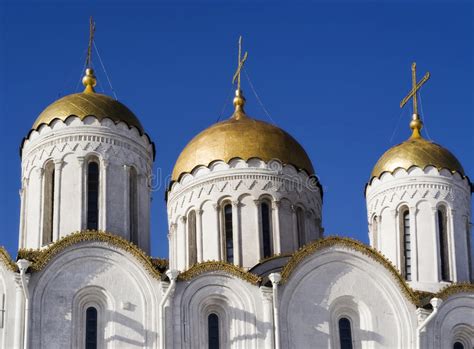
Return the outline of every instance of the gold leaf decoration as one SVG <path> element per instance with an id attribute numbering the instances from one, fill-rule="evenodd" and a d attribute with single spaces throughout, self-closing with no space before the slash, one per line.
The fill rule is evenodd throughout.
<path id="1" fill-rule="evenodd" d="M 17 266 L 10 256 L 6 249 L 2 246 L 0 246 L 0 260 L 7 268 L 8 269 L 14 272 L 15 272 L 18 270 Z"/>
<path id="2" fill-rule="evenodd" d="M 43 249 L 20 249 L 18 253 L 18 259 L 22 258 L 30 260 L 32 264 L 30 268 L 34 271 L 41 271 L 52 259 L 52 258 L 67 248 L 73 245 L 85 242 L 103 242 L 119 248 L 134 256 L 153 278 L 160 279 L 161 273 L 155 266 L 151 258 L 142 250 L 132 243 L 117 235 L 107 232 L 91 230 L 87 230 L 85 231 L 76 232 L 62 238 Z"/>
<path id="3" fill-rule="evenodd" d="M 439 292 L 435 294 L 436 297 L 445 300 L 451 296 L 456 294 L 463 293 L 467 293 L 474 294 L 474 284 L 465 282 L 467 283 L 458 283 L 449 285 L 440 290 Z"/>
<path id="4" fill-rule="evenodd" d="M 216 271 L 222 271 L 226 273 L 240 278 L 252 284 L 257 284 L 261 281 L 260 277 L 254 274 L 247 271 L 242 268 L 226 262 L 216 261 L 206 261 L 200 263 L 194 264 L 191 268 L 184 272 L 179 275 L 178 279 L 183 281 L 187 281 L 192 279 L 204 273 Z"/>

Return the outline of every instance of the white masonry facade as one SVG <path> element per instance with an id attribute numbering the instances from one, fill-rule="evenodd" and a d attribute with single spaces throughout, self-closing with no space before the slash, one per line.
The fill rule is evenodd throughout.
<path id="1" fill-rule="evenodd" d="M 436 164 L 420 167 L 415 164 L 371 177 L 365 189 L 370 246 L 348 238 L 324 235 L 322 211 L 323 192 L 315 174 L 284 159 L 266 159 L 259 155 L 267 150 L 258 139 L 232 154 L 233 159 L 217 158 L 193 168 L 172 181 L 167 189 L 169 261 L 150 257 L 150 211 L 152 167 L 155 155 L 154 145 L 137 120 L 120 112 L 121 103 L 93 92 L 94 82 L 85 79 L 86 91 L 54 102 L 24 139 L 21 149 L 22 172 L 18 259 L 12 259 L 4 249 L 0 249 L 0 348 L 59 348 L 358 348 L 474 348 L 474 294 L 470 252 L 472 187 L 468 177 L 457 168 L 441 168 Z M 247 118 L 239 114 L 229 121 L 238 128 Z M 245 101 L 237 90 L 236 114 Z M 85 112 L 63 109 L 79 105 Z M 256 148 L 254 156 L 239 156 L 240 152 L 251 153 Z"/>

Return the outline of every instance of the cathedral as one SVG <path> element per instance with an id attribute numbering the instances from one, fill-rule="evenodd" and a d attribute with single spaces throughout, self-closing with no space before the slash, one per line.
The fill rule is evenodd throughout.
<path id="1" fill-rule="evenodd" d="M 322 348 L 345 349 L 380 348 L 433 348 L 474 349 L 474 290 L 471 254 L 471 195 L 474 188 L 458 159 L 444 147 L 423 138 L 420 132 L 423 125 L 417 109 L 417 92 L 429 78 L 429 73 L 417 82 L 415 63 L 412 67 L 412 87 L 401 105 L 414 104 L 406 141 L 385 151 L 368 175 L 365 193 L 370 246 L 349 238 L 324 235 L 322 211 L 323 189 L 305 149 L 291 135 L 274 125 L 246 115 L 245 100 L 240 84 L 240 73 L 248 55 L 239 50 L 239 62 L 235 76 L 234 112 L 228 119 L 211 125 L 191 140 L 177 158 L 166 192 L 169 260 L 150 257 L 150 211 L 152 166 L 155 160 L 155 145 L 136 115 L 117 99 L 95 92 L 96 78 L 90 62 L 90 42 L 88 62 L 83 78 L 84 92 L 71 94 L 55 101 L 40 113 L 21 143 L 21 198 L 18 254 L 14 259 L 0 247 L 0 349 L 105 348 Z"/>

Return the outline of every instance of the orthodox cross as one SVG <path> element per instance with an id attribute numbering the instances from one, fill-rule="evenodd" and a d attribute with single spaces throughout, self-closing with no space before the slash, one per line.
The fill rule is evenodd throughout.
<path id="1" fill-rule="evenodd" d="M 236 72 L 234 75 L 232 81 L 234 85 L 237 79 L 237 89 L 240 90 L 241 75 L 241 71 L 246 60 L 248 55 L 246 51 L 243 57 L 241 56 L 242 50 L 242 36 L 239 37 L 238 48 L 239 48 L 238 53 L 238 67 Z"/>
<path id="2" fill-rule="evenodd" d="M 418 115 L 417 94 L 418 91 L 422 86 L 430 77 L 430 73 L 428 71 L 425 75 L 417 84 L 416 79 L 416 62 L 412 62 L 412 89 L 409 93 L 400 103 L 400 108 L 402 108 L 412 97 L 413 101 L 413 114 Z"/>
<path id="3" fill-rule="evenodd" d="M 94 37 L 95 29 L 95 21 L 94 23 L 93 18 L 91 15 L 90 20 L 90 31 L 88 48 L 87 52 L 86 63 L 86 67 L 90 67 L 91 61 L 92 49 Z"/>

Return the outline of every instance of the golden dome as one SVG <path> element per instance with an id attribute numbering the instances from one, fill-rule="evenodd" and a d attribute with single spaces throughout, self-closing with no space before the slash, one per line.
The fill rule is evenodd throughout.
<path id="1" fill-rule="evenodd" d="M 267 162 L 275 158 L 286 164 L 290 164 L 311 174 L 315 173 L 311 162 L 302 146 L 290 135 L 283 130 L 271 124 L 248 117 L 243 110 L 245 100 L 241 94 L 241 90 L 237 90 L 234 102 L 236 109 L 231 118 L 213 125 L 200 133 L 189 142 L 179 156 L 172 173 L 172 180 L 177 181 L 182 174 L 189 173 L 199 165 L 207 166 L 218 159 L 227 162 L 234 158 L 239 158 L 246 160 L 253 158 L 258 158 Z"/>
<path id="2" fill-rule="evenodd" d="M 33 129 L 37 129 L 43 124 L 50 124 L 53 120 L 58 119 L 64 121 L 70 116 L 76 116 L 82 120 L 88 116 L 93 116 L 100 120 L 108 118 L 116 123 L 120 122 L 124 122 L 130 126 L 135 126 L 142 134 L 144 131 L 142 125 L 136 116 L 124 105 L 118 101 L 108 96 L 102 94 L 96 93 L 93 88 L 96 84 L 96 80 L 92 69 L 87 69 L 83 81 L 85 88 L 84 92 L 68 95 L 50 104 L 39 116 L 33 125 Z"/>
<path id="3" fill-rule="evenodd" d="M 412 136 L 406 141 L 393 147 L 384 153 L 378 161 L 372 171 L 371 178 L 379 177 L 385 172 L 392 172 L 399 168 L 407 170 L 412 166 L 416 166 L 423 169 L 428 166 L 432 166 L 441 169 L 446 169 L 452 172 L 457 172 L 464 176 L 464 171 L 461 164 L 453 154 L 445 148 L 437 144 L 425 139 L 420 135 L 420 131 L 423 125 L 417 114 L 414 114 L 410 126 L 413 131 Z"/>

